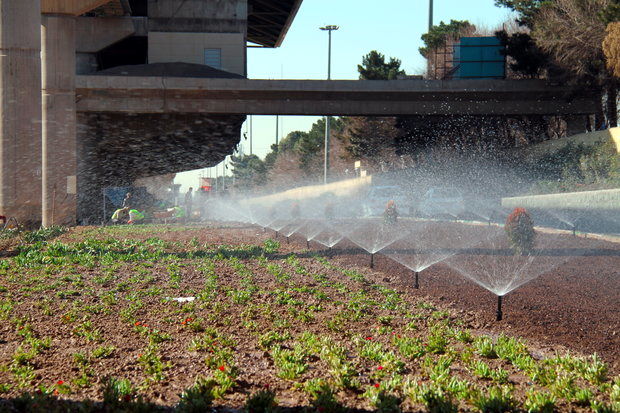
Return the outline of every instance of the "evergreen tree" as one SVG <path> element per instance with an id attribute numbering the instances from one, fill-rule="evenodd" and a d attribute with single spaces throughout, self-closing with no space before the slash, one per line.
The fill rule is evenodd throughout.
<path id="1" fill-rule="evenodd" d="M 375 50 L 362 57 L 362 65 L 358 65 L 358 71 L 360 74 L 360 79 L 365 80 L 391 80 L 395 79 L 400 75 L 405 75 L 404 71 L 400 69 L 401 61 L 392 57 L 391 57 L 389 62 L 385 63 L 385 56 Z"/>
<path id="2" fill-rule="evenodd" d="M 420 54 L 426 58 L 429 58 L 430 53 L 434 50 L 436 50 L 446 46 L 447 40 L 451 37 L 458 37 L 468 31 L 472 31 L 476 28 L 466 20 L 451 20 L 449 24 L 446 24 L 442 21 L 437 25 L 432 26 L 430 31 L 420 36 L 426 46 L 419 48 Z"/>
<path id="3" fill-rule="evenodd" d="M 232 156 L 231 160 L 231 164 L 233 168 L 233 174 L 235 178 L 235 183 L 238 188 L 245 189 L 251 189 L 255 187 L 264 185 L 266 181 L 266 175 L 267 169 L 264 162 L 257 155 L 245 155 L 240 157 Z"/>

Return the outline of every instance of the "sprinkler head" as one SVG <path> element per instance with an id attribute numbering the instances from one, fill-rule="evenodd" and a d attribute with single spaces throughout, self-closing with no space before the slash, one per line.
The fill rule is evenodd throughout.
<path id="1" fill-rule="evenodd" d="M 414 271 L 414 287 L 415 289 L 419 289 L 419 273 L 418 271 Z"/>
<path id="2" fill-rule="evenodd" d="M 306 240 L 306 248 L 309 249 L 310 249 L 310 247 L 309 240 Z"/>
<path id="3" fill-rule="evenodd" d="M 371 253 L 370 268 L 373 269 L 374 267 L 374 253 Z"/>
<path id="4" fill-rule="evenodd" d="M 502 306 L 502 302 L 503 296 L 498 296 L 497 308 L 496 317 L 496 321 L 501 321 L 503 318 Z"/>
<path id="5" fill-rule="evenodd" d="M 275 231 L 275 239 L 279 238 L 278 237 L 278 231 Z"/>

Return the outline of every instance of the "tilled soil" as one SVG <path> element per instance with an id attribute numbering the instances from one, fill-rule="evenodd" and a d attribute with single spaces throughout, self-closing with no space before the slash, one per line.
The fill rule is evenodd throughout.
<path id="1" fill-rule="evenodd" d="M 152 383 L 142 390 L 149 400 L 161 405 L 174 405 L 182 391 L 192 385 L 197 374 L 205 369 L 204 354 L 187 350 L 196 333 L 187 327 L 187 317 L 201 317 L 205 323 L 216 325 L 221 335 L 236 335 L 235 360 L 240 369 L 236 391 L 217 403 L 224 407 L 240 408 L 251 393 L 267 385 L 276 392 L 280 406 L 307 406 L 310 401 L 301 389 L 275 377 L 274 366 L 267 350 L 256 346 L 256 336 L 275 327 L 263 317 L 249 318 L 255 322 L 252 334 L 239 334 L 240 326 L 230 322 L 248 318 L 241 310 L 229 305 L 226 297 L 216 297 L 207 309 L 165 302 L 156 292 L 163 289 L 165 295 L 190 295 L 201 289 L 205 281 L 204 272 L 194 266 L 182 266 L 182 281 L 178 288 L 167 287 L 170 269 L 167 264 L 149 265 L 136 275 L 136 264 L 124 263 L 114 271 L 115 278 L 105 282 L 105 271 L 97 267 L 83 270 L 84 290 L 71 290 L 73 295 L 59 297 L 58 293 L 16 288 L 4 292 L 4 298 L 19 302 L 14 311 L 22 317 L 29 318 L 39 335 L 53 338 L 52 350 L 36 358 L 36 376 L 30 388 L 78 377 L 81 371 L 74 360 L 75 354 L 91 352 L 103 343 L 96 340 L 89 341 L 78 327 L 80 314 L 86 311 L 108 346 L 115 347 L 112 357 L 94 360 L 92 368 L 98 371 L 92 382 L 100 381 L 104 376 L 125 377 L 136 383 L 144 381 L 144 374 L 136 361 L 145 353 L 145 340 L 137 327 L 146 325 L 149 331 L 156 330 L 169 334 L 174 338 L 160 343 L 164 362 L 174 362 L 166 380 Z M 495 322 L 496 296 L 442 264 L 433 265 L 420 274 L 420 289 L 413 289 L 411 271 L 380 254 L 375 254 L 374 269 L 368 268 L 369 255 L 345 240 L 336 246 L 329 259 L 332 264 L 342 268 L 358 269 L 370 282 L 396 289 L 413 308 L 420 302 L 434 302 L 438 309 L 449 309 L 450 319 L 459 319 L 476 334 L 506 334 L 528 338 L 534 351 L 547 355 L 568 349 L 583 354 L 598 353 L 610 366 L 613 374 L 620 372 L 620 244 L 596 243 L 600 255 L 575 257 L 508 294 L 504 301 L 504 321 Z M 141 231 L 127 227 L 119 232 L 118 238 L 145 240 L 155 237 L 183 246 L 260 244 L 274 237 L 274 232 L 251 226 L 239 225 L 235 227 L 212 225 L 208 227 L 160 227 L 152 231 Z M 280 235 L 279 260 L 284 260 L 289 253 L 295 253 L 310 273 L 322 273 L 341 284 L 344 290 L 359 288 L 359 283 L 317 263 L 312 257 L 329 253 L 324 247 L 312 242 L 308 251 L 304 238 L 293 235 L 288 242 Z M 123 287 L 125 292 L 140 291 L 142 306 L 125 318 L 100 310 L 103 297 L 85 293 L 88 287 L 97 286 L 113 290 Z M 19 332 L 10 322 L 0 324 L 0 365 L 9 365 L 22 340 Z M 388 343 L 391 336 L 380 337 L 376 320 L 393 314 L 373 308 L 372 316 L 348 323 L 347 331 Z M 332 307 L 307 324 L 293 323 L 287 327 L 293 337 L 306 331 L 334 334 L 323 322 L 337 315 Z M 271 291 L 282 287 L 261 264 L 250 260 L 246 264 L 263 291 Z M 231 288 L 243 284 L 241 277 L 228 263 L 214 260 L 215 269 L 224 287 Z M 78 228 L 57 239 L 69 243 L 88 238 L 108 238 L 107 234 L 92 228 Z M 338 393 L 339 399 L 348 406 L 363 409 L 369 407 L 358 393 Z M 376 365 L 359 365 L 361 386 L 372 386 Z M 100 387 L 95 385 L 77 390 L 78 399 L 100 400 Z M 316 288 L 316 281 L 295 275 L 289 264 L 279 261 L 293 276 L 293 281 L 306 288 Z M 305 380 L 322 377 L 328 368 L 319 361 L 304 376 Z M 402 331 L 407 320 L 396 317 L 391 323 L 394 333 Z M 273 299 L 260 294 L 253 303 L 257 308 Z M 332 291 L 333 299 L 346 301 L 347 295 L 341 291 Z M 80 300 L 78 320 L 72 320 L 75 300 Z M 525 385 L 526 377 L 511 375 L 511 382 Z M 66 270 L 61 275 L 70 280 L 76 274 Z M 14 397 L 21 391 L 14 387 L 7 395 Z M 581 410 L 573 406 L 560 406 L 560 410 Z M 131 302 L 122 302 L 123 311 L 131 307 Z M 380 301 L 381 297 L 371 291 L 372 297 Z M 420 406 L 403 405 L 415 411 Z M 30 284 L 35 288 L 43 279 Z M 431 317 L 431 308 L 423 317 Z M 339 339 L 348 340 L 350 336 L 344 335 Z"/>
<path id="2" fill-rule="evenodd" d="M 460 312 L 472 312 L 476 314 L 475 327 L 497 332 L 504 332 L 530 339 L 553 348 L 558 345 L 583 354 L 598 353 L 617 375 L 620 371 L 620 243 L 593 241 L 593 247 L 601 251 L 601 255 L 574 257 L 522 286 L 504 297 L 504 320 L 496 322 L 496 296 L 442 263 L 435 264 L 420 274 L 420 289 L 414 289 L 412 271 L 379 253 L 375 254 L 373 271 L 369 268 L 370 255 L 346 239 L 341 241 L 330 251 L 320 244 L 313 242 L 307 243 L 303 237 L 296 235 L 287 238 L 280 235 L 276 236 L 274 231 L 250 225 L 239 225 L 234 232 L 226 225 L 208 230 L 160 232 L 157 236 L 168 241 L 186 241 L 194 237 L 204 243 L 240 244 L 245 243 L 260 243 L 267 239 L 279 239 L 283 253 L 299 251 L 309 245 L 310 251 L 330 255 L 332 260 L 343 266 L 362 269 L 380 282 L 413 295 L 424 297 Z"/>
<path id="3" fill-rule="evenodd" d="M 457 311 L 472 311 L 476 313 L 475 327 L 524 337 L 547 345 L 551 349 L 558 345 L 574 351 L 587 354 L 596 353 L 604 359 L 616 373 L 620 371 L 620 244 L 594 241 L 596 248 L 603 255 L 593 256 L 578 256 L 570 259 L 506 295 L 503 301 L 503 321 L 496 321 L 496 296 L 441 262 L 419 273 L 420 289 L 413 289 L 413 272 L 378 252 L 374 259 L 374 269 L 378 278 L 384 277 L 390 286 L 423 296 Z M 335 261 L 344 266 L 368 268 L 370 261 L 369 254 L 363 251 L 354 252 L 355 246 L 345 241 L 337 246 L 347 250 L 346 254 L 336 255 Z M 305 245 L 304 239 L 296 239 L 297 244 Z M 323 249 L 319 246 L 312 244 L 314 248 Z"/>

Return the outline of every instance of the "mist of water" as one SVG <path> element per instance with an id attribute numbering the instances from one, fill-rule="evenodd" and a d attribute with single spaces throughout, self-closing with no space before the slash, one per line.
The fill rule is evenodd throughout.
<path id="1" fill-rule="evenodd" d="M 415 272 L 419 272 L 454 255 L 474 240 L 475 232 L 471 226 L 459 223 L 430 221 L 426 220 L 416 220 L 410 224 L 407 235 L 402 239 L 397 241 L 388 248 L 382 251 L 383 254 Z"/>
<path id="2" fill-rule="evenodd" d="M 534 247 L 531 251 L 521 254 L 515 252 L 510 246 L 503 227 L 494 226 L 485 228 L 483 239 L 471 247 L 463 249 L 445 261 L 449 266 L 477 284 L 499 296 L 503 296 L 523 285 L 556 268 L 567 261 L 584 255 L 592 251 L 598 245 L 597 241 L 574 237 L 561 231 L 538 228 Z"/>
<path id="3" fill-rule="evenodd" d="M 374 254 L 388 246 L 397 240 L 406 236 L 408 232 L 408 226 L 401 220 L 394 224 L 385 224 L 382 219 L 362 219 L 360 220 L 351 220 L 346 223 L 348 230 L 346 237 L 354 243 L 369 253 Z"/>

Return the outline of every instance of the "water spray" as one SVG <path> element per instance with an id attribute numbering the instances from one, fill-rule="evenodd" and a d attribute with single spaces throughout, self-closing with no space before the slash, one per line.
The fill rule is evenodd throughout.
<path id="1" fill-rule="evenodd" d="M 503 318 L 502 306 L 503 296 L 499 295 L 498 294 L 497 308 L 496 317 L 496 321 L 501 321 Z"/>
<path id="2" fill-rule="evenodd" d="M 419 272 L 417 271 L 413 271 L 414 275 L 414 287 L 415 289 L 419 289 Z"/>

